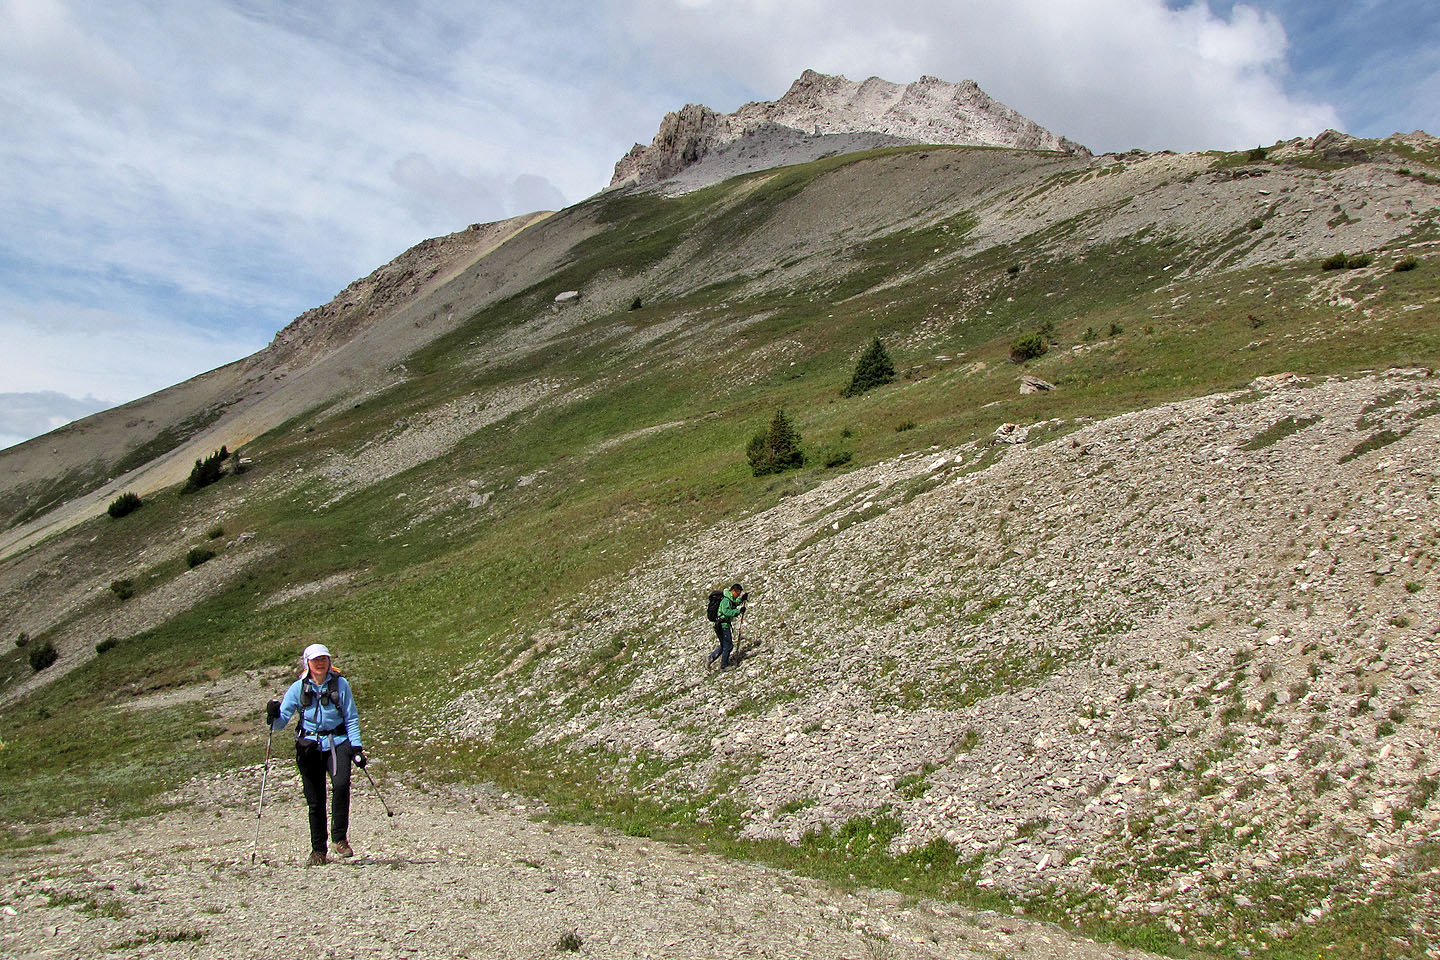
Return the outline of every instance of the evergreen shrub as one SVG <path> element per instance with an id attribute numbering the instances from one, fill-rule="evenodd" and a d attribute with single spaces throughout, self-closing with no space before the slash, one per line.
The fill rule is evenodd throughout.
<path id="1" fill-rule="evenodd" d="M 51 666 L 58 658 L 58 654 L 52 642 L 48 640 L 29 651 L 29 662 L 33 670 L 38 672 Z"/>
<path id="2" fill-rule="evenodd" d="M 801 436 L 795 429 L 791 420 L 782 408 L 777 411 L 767 430 L 757 433 L 750 441 L 747 448 L 747 458 L 754 476 L 764 476 L 803 466 L 805 459 L 800 447 Z"/>
<path id="3" fill-rule="evenodd" d="M 880 338 L 875 337 L 870 346 L 857 362 L 850 382 L 843 392 L 846 397 L 856 396 L 876 387 L 891 383 L 896 377 L 894 365 Z"/>
<path id="4" fill-rule="evenodd" d="M 1011 345 L 1010 357 L 1013 362 L 1022 363 L 1043 355 L 1047 351 L 1048 346 L 1042 333 L 1036 331 L 1019 336 Z"/>
<path id="5" fill-rule="evenodd" d="M 125 516 L 140 508 L 142 501 L 138 495 L 132 492 L 124 492 L 111 502 L 108 508 L 108 512 L 111 517 L 117 519 Z"/>
<path id="6" fill-rule="evenodd" d="M 202 460 L 197 459 L 181 493 L 188 493 L 198 490 L 219 480 L 223 474 L 225 461 L 229 458 L 230 452 L 224 446 Z"/>

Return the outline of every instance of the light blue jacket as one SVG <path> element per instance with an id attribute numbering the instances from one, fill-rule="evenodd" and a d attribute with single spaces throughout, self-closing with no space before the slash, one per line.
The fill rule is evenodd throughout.
<path id="1" fill-rule="evenodd" d="M 295 681 L 286 692 L 281 702 L 280 715 L 272 724 L 272 730 L 283 730 L 295 714 L 302 709 L 302 693 L 309 691 L 310 707 L 304 708 L 300 723 L 301 739 L 314 741 L 324 750 L 330 750 L 336 742 L 348 740 L 356 752 L 362 749 L 358 713 L 349 683 L 342 675 L 332 671 L 325 682 L 332 687 L 335 703 L 329 704 L 321 702 L 322 685 L 315 684 L 308 675 Z M 322 731 L 318 737 L 315 731 Z"/>

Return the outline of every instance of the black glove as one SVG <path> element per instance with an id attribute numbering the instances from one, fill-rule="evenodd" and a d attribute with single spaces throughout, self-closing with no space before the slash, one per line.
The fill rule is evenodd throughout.
<path id="1" fill-rule="evenodd" d="M 267 703 L 266 713 L 267 721 L 271 724 L 280 717 L 281 705 L 279 700 L 272 699 Z"/>
<path id="2" fill-rule="evenodd" d="M 368 758 L 362 748 L 354 753 L 352 757 L 352 760 L 356 767 L 364 768 L 368 762 Z"/>

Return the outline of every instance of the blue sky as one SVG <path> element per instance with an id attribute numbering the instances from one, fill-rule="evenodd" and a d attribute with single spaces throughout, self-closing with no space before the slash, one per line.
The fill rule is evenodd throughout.
<path id="1" fill-rule="evenodd" d="M 93 409 L 132 399 L 256 351 L 285 323 L 420 240 L 480 222 L 575 202 L 606 186 L 614 163 L 635 141 L 649 142 L 662 115 L 691 101 L 730 111 L 748 100 L 777 98 L 804 68 L 905 82 L 925 74 L 977 81 L 987 92 L 1049 128 L 1098 150 L 1236 148 L 1338 128 L 1366 137 L 1424 128 L 1440 134 L 1440 23 L 1431 0 L 1261 0 L 1194 4 L 1149 0 L 607 0 L 586 3 L 342 0 L 296 2 L 144 0 L 0 0 L 0 339 L 0 446 L 38 434 Z"/>

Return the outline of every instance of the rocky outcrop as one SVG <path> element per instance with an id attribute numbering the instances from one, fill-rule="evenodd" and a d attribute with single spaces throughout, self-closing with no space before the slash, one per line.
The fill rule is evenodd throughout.
<path id="1" fill-rule="evenodd" d="M 818 155 L 896 143 L 923 143 L 995 146 L 1089 155 L 1086 148 L 1048 131 L 988 95 L 971 80 L 956 85 L 927 75 L 910 84 L 895 84 L 875 77 L 859 82 L 806 70 L 778 101 L 748 103 L 732 114 L 720 114 L 706 106 L 692 104 L 665 116 L 650 146 L 637 144 L 616 165 L 611 187 L 629 183 L 642 186 L 666 180 L 720 152 L 734 154 L 738 143 L 756 160 L 773 159 L 770 167 L 796 161 L 783 150 L 766 150 L 777 145 L 793 146 L 796 138 L 819 145 Z M 859 138 L 852 146 L 832 138 Z"/>

